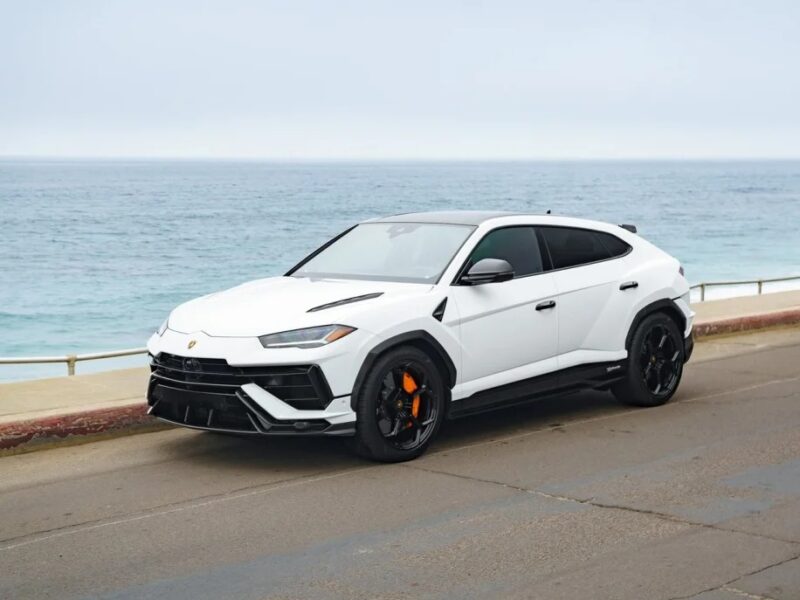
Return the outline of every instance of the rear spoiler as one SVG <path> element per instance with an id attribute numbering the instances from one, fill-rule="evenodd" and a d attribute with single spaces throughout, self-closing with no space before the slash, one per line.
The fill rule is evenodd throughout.
<path id="1" fill-rule="evenodd" d="M 637 232 L 637 228 L 635 225 L 631 224 L 620 224 L 619 226 L 624 229 L 632 233 L 636 234 Z"/>

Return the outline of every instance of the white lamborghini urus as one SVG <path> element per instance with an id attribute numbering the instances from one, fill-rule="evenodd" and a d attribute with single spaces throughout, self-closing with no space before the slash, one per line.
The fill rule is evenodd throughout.
<path id="1" fill-rule="evenodd" d="M 610 389 L 621 401 L 639 406 L 658 406 L 674 395 L 693 347 L 689 286 L 678 261 L 635 234 L 636 228 L 558 216 L 479 212 L 443 212 L 400 215 L 363 222 L 335 237 L 282 276 L 258 280 L 187 302 L 175 309 L 148 342 L 152 371 L 147 396 L 151 414 L 170 423 L 199 429 L 254 435 L 345 435 L 360 454 L 381 461 L 403 461 L 419 456 L 429 446 L 444 420 L 581 389 Z"/>

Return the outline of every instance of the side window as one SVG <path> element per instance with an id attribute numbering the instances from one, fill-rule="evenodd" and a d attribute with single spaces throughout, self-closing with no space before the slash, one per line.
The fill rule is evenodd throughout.
<path id="1" fill-rule="evenodd" d="M 594 232 L 600 239 L 602 243 L 611 254 L 612 257 L 617 257 L 628 253 L 631 247 L 628 244 L 617 237 L 611 234 L 603 232 Z"/>
<path id="2" fill-rule="evenodd" d="M 541 227 L 540 230 L 549 250 L 554 269 L 566 268 L 607 259 L 612 257 L 611 251 L 602 243 L 599 233 L 590 230 L 561 227 Z"/>
<path id="3" fill-rule="evenodd" d="M 543 270 L 542 258 L 535 230 L 532 226 L 512 226 L 491 231 L 481 240 L 473 251 L 468 262 L 468 268 L 480 260 L 486 258 L 492 258 L 503 259 L 510 263 L 515 273 L 515 277 L 520 277 L 544 271 Z"/>

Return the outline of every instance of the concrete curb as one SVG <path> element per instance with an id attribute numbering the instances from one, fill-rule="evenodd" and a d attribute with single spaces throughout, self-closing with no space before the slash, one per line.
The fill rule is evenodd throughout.
<path id="1" fill-rule="evenodd" d="M 167 424 L 160 422 L 147 415 L 147 405 L 143 402 L 124 406 L 76 412 L 56 416 L 37 418 L 5 423 L 0 423 L 0 454 L 24 452 L 56 444 L 92 441 L 100 436 L 106 437 L 137 432 L 150 431 L 167 428 Z"/>
<path id="2" fill-rule="evenodd" d="M 119 407 L 77 412 L 61 415 L 0 424 L 0 454 L 27 452 L 56 444 L 89 442 L 105 437 L 165 429 L 172 426 L 156 420 L 146 414 L 147 405 L 143 402 Z M 800 308 L 703 322 L 694 325 L 694 336 L 698 338 L 783 326 L 800 324 Z"/>
<path id="3" fill-rule="evenodd" d="M 800 308 L 737 317 L 713 320 L 695 324 L 693 329 L 696 339 L 713 335 L 727 334 L 783 326 L 800 324 Z"/>

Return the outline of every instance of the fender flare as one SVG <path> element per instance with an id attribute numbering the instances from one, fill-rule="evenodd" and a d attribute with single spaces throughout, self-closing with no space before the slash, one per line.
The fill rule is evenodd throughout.
<path id="1" fill-rule="evenodd" d="M 630 349 L 634 333 L 641 322 L 648 316 L 657 312 L 664 312 L 676 320 L 681 329 L 681 336 L 686 328 L 686 317 L 673 300 L 664 298 L 647 305 L 638 311 L 634 317 L 626 336 L 625 345 L 626 350 L 630 351 Z"/>
<path id="2" fill-rule="evenodd" d="M 446 350 L 436 338 L 426 331 L 422 330 L 414 330 L 399 334 L 385 340 L 378 344 L 368 352 L 359 370 L 354 383 L 350 402 L 351 408 L 355 411 L 359 391 L 369 371 L 379 356 L 385 352 L 395 347 L 407 344 L 426 347 L 436 353 L 434 360 L 438 359 L 441 364 L 445 368 L 447 377 L 445 383 L 451 390 L 456 383 L 457 371 L 455 365 Z"/>

